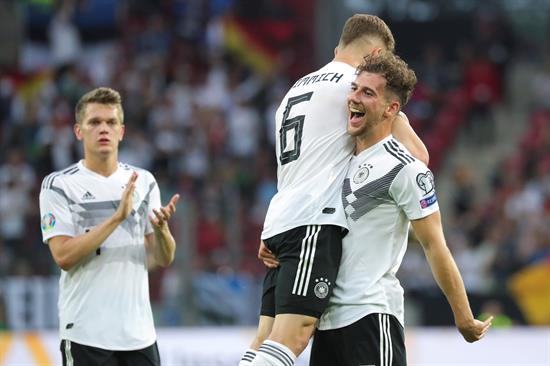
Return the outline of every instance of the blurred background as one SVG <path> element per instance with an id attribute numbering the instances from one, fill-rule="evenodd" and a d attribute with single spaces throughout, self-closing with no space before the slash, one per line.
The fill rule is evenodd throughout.
<path id="1" fill-rule="evenodd" d="M 256 324 L 264 269 L 256 257 L 265 211 L 276 190 L 274 111 L 289 86 L 301 76 L 331 61 L 345 19 L 356 12 L 382 16 L 394 33 L 398 52 L 415 70 L 420 81 L 404 112 L 429 149 L 448 243 L 461 270 L 475 315 L 495 314 L 495 327 L 550 326 L 550 0 L 299 0 L 1 0 L 0 13 L 0 331 L 56 330 L 58 269 L 41 239 L 38 195 L 43 177 L 80 159 L 83 154 L 72 132 L 74 104 L 84 92 L 98 86 L 111 86 L 122 94 L 127 128 L 119 158 L 124 162 L 150 170 L 157 178 L 165 201 L 174 191 L 183 195 L 172 228 L 179 244 L 174 265 L 150 273 L 151 297 L 157 327 L 250 326 Z M 407 324 L 412 327 L 453 326 L 451 310 L 434 281 L 419 244 L 412 238 L 399 275 L 405 289 Z M 550 365 L 550 335 L 547 350 Z"/>

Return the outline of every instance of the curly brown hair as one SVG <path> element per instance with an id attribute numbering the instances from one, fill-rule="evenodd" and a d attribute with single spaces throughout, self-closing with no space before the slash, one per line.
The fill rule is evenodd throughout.
<path id="1" fill-rule="evenodd" d="M 365 56 L 362 63 L 356 68 L 356 74 L 358 75 L 363 72 L 378 74 L 382 76 L 386 79 L 386 89 L 397 96 L 400 102 L 401 107 L 406 105 L 417 82 L 417 78 L 414 71 L 409 67 L 407 63 L 398 56 L 390 52 L 382 52 L 378 54 L 372 54 Z"/>
<path id="2" fill-rule="evenodd" d="M 358 39 L 359 39 L 365 36 L 380 40 L 387 50 L 394 53 L 395 47 L 395 41 L 392 32 L 384 21 L 380 18 L 374 15 L 364 14 L 355 14 L 347 20 L 343 28 L 339 43 L 341 46 L 346 46 Z"/>
<path id="3" fill-rule="evenodd" d="M 75 109 L 75 119 L 78 124 L 82 123 L 84 118 L 86 106 L 91 103 L 103 104 L 110 105 L 115 105 L 118 110 L 118 114 L 121 124 L 124 120 L 124 118 L 120 93 L 115 90 L 107 87 L 100 87 L 95 89 L 94 89 L 83 95 L 77 103 Z"/>

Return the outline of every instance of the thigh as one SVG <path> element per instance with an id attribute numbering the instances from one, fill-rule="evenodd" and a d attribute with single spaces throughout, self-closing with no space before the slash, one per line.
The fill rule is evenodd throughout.
<path id="1" fill-rule="evenodd" d="M 143 349 L 131 351 L 120 351 L 116 352 L 121 366 L 161 366 L 160 357 L 156 341 L 154 344 L 150 346 Z"/>
<path id="2" fill-rule="evenodd" d="M 343 337 L 348 340 L 352 347 L 348 355 L 345 365 L 365 365 L 388 366 L 407 366 L 403 327 L 393 315 L 375 313 L 368 315 L 357 322 L 347 327 L 343 328 L 345 331 Z"/>
<path id="3" fill-rule="evenodd" d="M 275 314 L 299 314 L 319 318 L 326 307 L 335 281 L 341 256 L 342 244 L 342 228 L 330 225 L 310 225 L 294 229 L 274 238 L 278 240 L 265 242 L 268 246 L 278 257 L 280 264 L 274 291 L 275 295 Z"/>
<path id="4" fill-rule="evenodd" d="M 62 362 L 63 366 L 83 365 L 92 366 L 98 365 L 105 366 L 118 366 L 118 364 L 113 351 L 97 348 L 76 343 L 69 340 L 61 340 L 60 349 L 62 356 Z"/>

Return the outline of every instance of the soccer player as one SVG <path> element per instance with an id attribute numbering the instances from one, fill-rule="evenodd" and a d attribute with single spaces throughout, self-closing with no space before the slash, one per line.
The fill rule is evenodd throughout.
<path id="1" fill-rule="evenodd" d="M 424 164 L 413 157 L 405 146 L 391 136 L 394 117 L 407 102 L 416 82 L 416 76 L 404 61 L 388 52 L 367 56 L 357 70 L 357 79 L 353 82 L 348 98 L 348 133 L 355 138 L 355 152 L 343 185 L 342 198 L 350 231 L 343 241 L 342 258 L 332 297 L 314 336 L 310 362 L 312 366 L 354 366 L 361 365 L 406 366 L 404 334 L 403 289 L 395 276 L 405 252 L 410 222 L 423 248 L 435 279 L 446 296 L 453 311 L 455 323 L 466 341 L 473 342 L 482 338 L 491 324 L 491 318 L 482 323 L 473 317 L 460 273 L 445 242 L 435 190 L 433 174 Z"/>
<path id="2" fill-rule="evenodd" d="M 342 184 L 353 152 L 353 140 L 346 132 L 346 96 L 355 77 L 355 70 L 366 54 L 388 50 L 393 52 L 395 43 L 392 33 L 384 22 L 374 15 L 353 15 L 345 24 L 333 61 L 318 70 L 299 79 L 288 91 L 276 113 L 276 151 L 278 162 L 278 191 L 270 203 L 262 234 L 265 245 L 280 261 L 279 267 L 268 270 L 264 282 L 260 320 L 256 337 L 238 365 L 258 365 L 291 366 L 307 345 L 319 318 L 325 309 L 336 279 L 341 253 L 341 238 L 346 233 L 347 224 L 340 197 Z M 393 132 L 396 137 L 427 160 L 427 151 L 410 126 L 405 116 L 401 115 L 395 122 Z M 262 241 L 260 252 L 265 249 Z"/>
<path id="3" fill-rule="evenodd" d="M 123 112 L 119 93 L 109 88 L 97 88 L 84 95 L 76 105 L 74 131 L 77 139 L 83 142 L 84 159 L 64 170 L 50 174 L 43 181 L 40 194 L 41 227 L 44 242 L 48 244 L 53 257 L 61 269 L 58 306 L 62 357 L 63 365 L 131 365 L 144 366 L 161 365 L 149 297 L 147 262 L 148 254 L 158 265 L 167 266 L 173 261 L 176 245 L 167 223 L 175 211 L 179 195 L 174 195 L 166 206 L 161 207 L 160 192 L 154 177 L 147 171 L 118 162 L 118 146 L 124 135 Z"/>

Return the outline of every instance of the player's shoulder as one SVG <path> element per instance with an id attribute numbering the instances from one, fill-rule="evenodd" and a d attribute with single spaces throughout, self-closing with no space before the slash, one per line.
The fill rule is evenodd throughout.
<path id="1" fill-rule="evenodd" d="M 411 165 L 416 165 L 416 163 L 424 164 L 417 159 L 410 153 L 406 147 L 394 138 L 392 136 L 382 143 L 385 158 L 398 164 L 406 166 Z"/>
<path id="2" fill-rule="evenodd" d="M 392 159 L 402 167 L 396 177 L 396 181 L 403 181 L 416 180 L 420 185 L 420 181 L 427 179 L 433 182 L 434 178 L 433 174 L 424 162 L 415 158 L 406 148 L 405 146 L 398 141 L 392 138 L 393 139 L 388 140 L 385 146 L 386 150 L 386 153 L 390 155 Z"/>
<path id="3" fill-rule="evenodd" d="M 42 190 L 51 189 L 54 185 L 58 185 L 69 177 L 71 177 L 81 172 L 80 163 L 75 163 L 64 169 L 57 171 L 55 171 L 49 174 L 43 179 L 41 187 Z"/>

